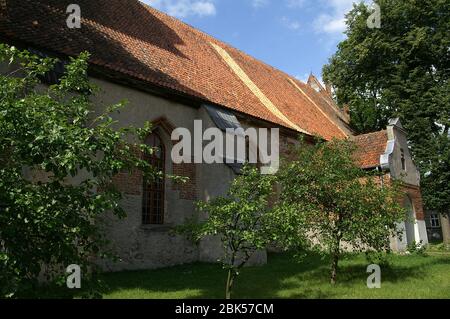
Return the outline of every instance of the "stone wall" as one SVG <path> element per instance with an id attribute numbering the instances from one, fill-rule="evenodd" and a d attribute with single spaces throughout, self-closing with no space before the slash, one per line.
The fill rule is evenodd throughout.
<path id="1" fill-rule="evenodd" d="M 176 127 L 185 127 L 192 131 L 194 119 L 198 119 L 198 109 L 191 106 L 181 104 L 140 91 L 134 89 L 97 79 L 91 79 L 102 90 L 94 98 L 94 102 L 97 106 L 96 113 L 101 113 L 104 107 L 125 99 L 129 102 L 124 110 L 115 116 L 119 126 L 126 126 L 130 125 L 142 127 L 146 121 L 154 122 L 154 130 L 161 138 L 165 146 L 165 173 L 188 177 L 188 183 L 175 183 L 172 179 L 165 178 L 164 215 L 164 225 L 142 225 L 143 180 L 142 174 L 138 172 L 120 172 L 114 179 L 114 183 L 124 195 L 121 205 L 127 214 L 126 218 L 120 219 L 111 215 L 105 216 L 100 222 L 112 249 L 118 254 L 119 261 L 104 261 L 100 263 L 104 268 L 111 271 L 156 268 L 197 261 L 199 257 L 199 248 L 182 236 L 173 234 L 174 227 L 182 224 L 195 213 L 194 202 L 198 197 L 197 166 L 193 164 L 184 164 L 174 165 L 171 160 L 171 130 Z"/>
<path id="2" fill-rule="evenodd" d="M 190 178 L 186 183 L 175 182 L 169 179 L 165 180 L 164 225 L 142 225 L 143 178 L 139 172 L 122 172 L 114 178 L 114 183 L 125 196 L 121 204 L 128 216 L 122 220 L 110 215 L 102 219 L 101 224 L 113 248 L 121 259 L 117 262 L 109 261 L 100 263 L 104 268 L 113 271 L 121 270 L 157 268 L 196 261 L 215 262 L 223 258 L 223 249 L 218 238 L 209 238 L 195 245 L 181 236 L 172 234 L 174 227 L 182 224 L 195 213 L 195 200 L 209 200 L 226 192 L 230 183 L 236 176 L 231 168 L 223 164 L 196 164 L 190 163 L 174 164 L 171 160 L 171 131 L 178 126 L 193 132 L 194 120 L 202 120 L 203 130 L 215 126 L 205 108 L 196 108 L 119 85 L 93 78 L 93 82 L 101 88 L 101 93 L 95 97 L 96 112 L 101 114 L 103 105 L 109 105 L 126 98 L 129 102 L 125 109 L 115 117 L 119 126 L 133 125 L 140 127 L 147 121 L 154 122 L 156 132 L 161 138 L 165 146 L 166 173 Z M 266 250 L 254 253 L 249 264 L 253 265 L 264 264 L 267 260 Z M 294 144 L 296 139 L 281 138 L 287 144 Z M 244 129 L 255 123 L 243 123 Z"/>

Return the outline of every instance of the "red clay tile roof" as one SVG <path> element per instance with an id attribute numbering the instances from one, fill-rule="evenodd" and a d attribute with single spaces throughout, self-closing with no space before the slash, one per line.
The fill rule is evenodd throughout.
<path id="1" fill-rule="evenodd" d="M 387 145 L 388 139 L 387 130 L 377 132 L 360 135 L 353 138 L 354 143 L 355 142 L 357 149 L 355 153 L 355 158 L 358 164 L 363 168 L 372 168 L 380 166 L 380 156 L 385 153 Z"/>
<path id="2" fill-rule="evenodd" d="M 338 120 L 333 111 L 314 90 L 305 84 L 274 68 L 210 36 L 135 0 L 78 0 L 74 2 L 81 6 L 82 25 L 81 29 L 69 29 L 66 25 L 67 14 L 66 9 L 73 0 L 6 0 L 6 13 L 4 7 L 0 7 L 0 36 L 8 41 L 19 41 L 28 45 L 71 56 L 86 50 L 92 54 L 91 63 L 156 86 L 168 89 L 220 105 L 286 127 L 292 127 L 269 110 L 244 83 L 210 44 L 213 43 L 225 50 L 263 93 L 281 112 L 288 120 L 309 133 L 320 135 L 327 139 L 334 137 L 342 138 L 351 134 L 350 130 Z M 308 94 L 308 99 L 298 88 Z"/>

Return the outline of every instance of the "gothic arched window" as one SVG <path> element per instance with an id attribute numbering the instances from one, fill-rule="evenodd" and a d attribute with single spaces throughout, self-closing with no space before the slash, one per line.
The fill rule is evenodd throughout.
<path id="1" fill-rule="evenodd" d="M 152 155 L 146 155 L 145 160 L 149 162 L 155 168 L 163 173 L 161 178 L 156 178 L 153 180 L 144 180 L 143 189 L 142 218 L 142 224 L 164 224 L 164 189 L 165 181 L 164 177 L 165 171 L 165 149 L 161 139 L 157 134 L 153 133 L 148 136 L 145 142 L 148 146 L 152 147 L 154 151 Z"/>

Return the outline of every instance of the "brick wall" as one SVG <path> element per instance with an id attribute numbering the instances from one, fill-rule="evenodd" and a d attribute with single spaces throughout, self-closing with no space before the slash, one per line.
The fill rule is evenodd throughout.
<path id="1" fill-rule="evenodd" d="M 425 216 L 423 206 L 421 191 L 419 186 L 412 185 L 404 183 L 402 186 L 402 191 L 404 195 L 408 195 L 411 200 L 414 207 L 417 220 L 424 220 Z M 381 185 L 381 178 L 385 184 L 388 185 L 391 183 L 391 178 L 389 174 L 385 174 L 380 178 L 378 176 L 376 180 L 377 184 Z M 402 205 L 404 201 L 404 196 L 398 199 Z"/>
<path id="2" fill-rule="evenodd" d="M 121 193 L 128 195 L 141 195 L 143 188 L 143 176 L 142 172 L 136 170 L 132 172 L 121 172 L 113 177 L 113 183 Z"/>
<path id="3" fill-rule="evenodd" d="M 180 199 L 193 200 L 197 199 L 196 167 L 194 163 L 184 163 L 178 164 L 172 163 L 172 172 L 165 172 L 176 176 L 187 177 L 188 179 L 185 183 L 177 182 L 172 182 L 172 190 L 180 192 Z M 113 183 L 121 193 L 128 195 L 142 195 L 143 177 L 142 172 L 136 170 L 131 172 L 125 171 L 119 173 L 113 177 Z M 166 169 L 168 169 L 167 162 L 166 163 Z"/>
<path id="4" fill-rule="evenodd" d="M 196 165 L 193 163 L 185 163 L 177 164 L 173 163 L 173 175 L 185 177 L 188 177 L 188 179 L 185 183 L 179 182 L 173 182 L 172 189 L 180 192 L 180 199 L 193 200 L 197 200 L 196 170 Z"/>
<path id="5" fill-rule="evenodd" d="M 189 178 L 185 183 L 172 181 L 172 190 L 180 192 L 180 199 L 191 200 L 197 200 L 196 169 L 195 164 L 187 163 L 180 164 L 173 164 L 172 174 L 178 176 Z M 143 177 L 142 172 L 136 171 L 132 172 L 121 172 L 113 177 L 113 183 L 121 193 L 128 195 L 142 195 Z"/>
<path id="6" fill-rule="evenodd" d="M 405 192 L 410 198 L 413 204 L 415 211 L 417 220 L 424 220 L 425 218 L 423 207 L 422 197 L 420 187 L 411 185 L 404 184 L 403 188 Z"/>

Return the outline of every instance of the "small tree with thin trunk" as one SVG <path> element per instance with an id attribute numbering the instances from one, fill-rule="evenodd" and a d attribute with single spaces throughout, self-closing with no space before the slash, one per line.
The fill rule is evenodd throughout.
<path id="1" fill-rule="evenodd" d="M 289 212 L 305 222 L 300 226 L 307 231 L 310 245 L 320 251 L 330 256 L 331 276 L 331 283 L 335 285 L 337 276 L 339 260 L 343 251 L 343 243 L 350 245 L 354 251 L 389 251 L 389 235 L 398 235 L 397 224 L 404 218 L 404 211 L 401 207 L 398 200 L 400 195 L 398 185 L 393 182 L 381 184 L 377 182 L 378 178 L 375 175 L 361 169 L 356 165 L 353 157 L 354 145 L 349 141 L 333 140 L 329 142 L 319 142 L 314 145 L 301 144 L 295 151 L 296 155 L 296 160 L 289 162 L 281 169 L 279 178 L 282 186 L 281 201 L 282 206 L 289 208 Z M 295 230 L 292 235 L 297 236 L 300 232 Z"/>
<path id="2" fill-rule="evenodd" d="M 220 196 L 208 201 L 198 203 L 199 211 L 208 214 L 204 222 L 193 222 L 183 227 L 183 231 L 191 233 L 196 241 L 209 236 L 218 236 L 223 244 L 224 254 L 222 261 L 223 267 L 228 271 L 225 293 L 226 298 L 230 299 L 235 281 L 241 270 L 255 252 L 266 247 L 272 241 L 271 230 L 275 225 L 269 209 L 269 199 L 273 189 L 274 176 L 266 175 L 261 175 L 257 168 L 245 165 L 241 173 L 231 184 L 226 196 Z"/>

